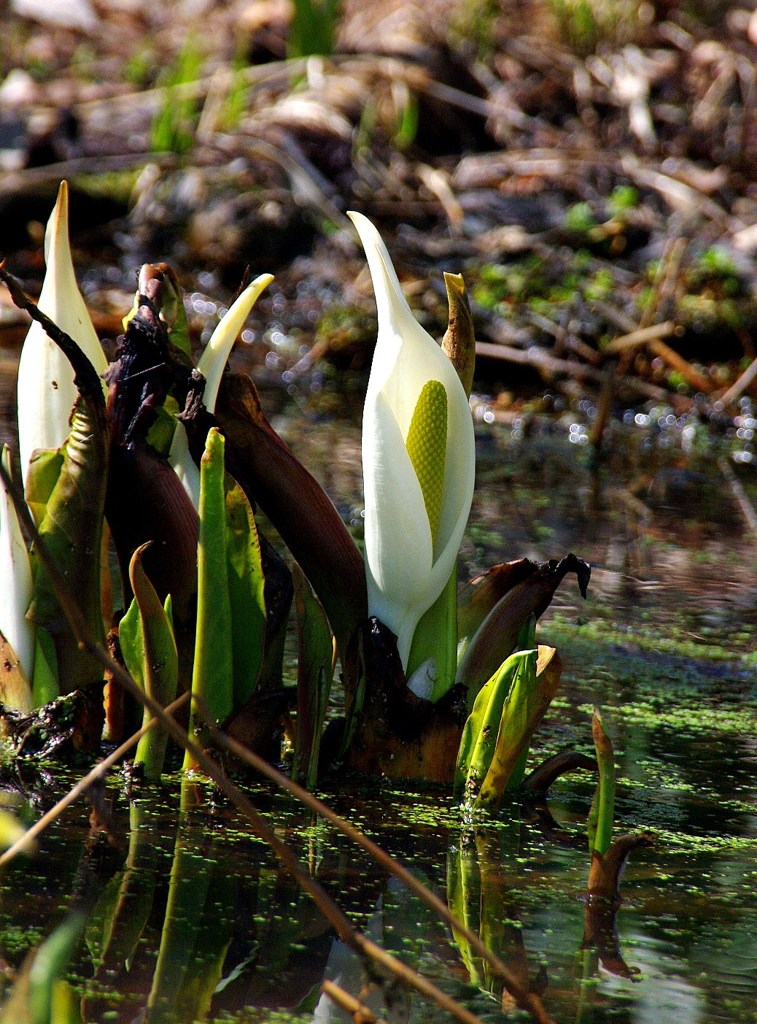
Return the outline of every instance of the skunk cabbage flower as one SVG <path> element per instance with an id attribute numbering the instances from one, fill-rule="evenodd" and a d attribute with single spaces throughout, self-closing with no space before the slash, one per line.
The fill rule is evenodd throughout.
<path id="1" fill-rule="evenodd" d="M 367 390 L 363 418 L 362 451 L 365 509 L 365 550 L 369 610 L 396 634 L 399 654 L 406 669 L 414 632 L 422 615 L 436 601 L 453 571 L 472 501 L 475 466 L 474 431 L 467 395 L 449 358 L 411 314 L 385 246 L 374 226 L 362 214 L 350 213 L 367 255 L 377 303 L 378 336 Z"/>
<path id="2" fill-rule="evenodd" d="M 272 274 L 260 275 L 244 289 L 217 325 L 198 362 L 197 369 L 207 378 L 203 398 L 205 407 L 213 414 L 223 372 L 234 343 L 246 319 L 260 295 L 273 279 Z M 187 435 L 183 423 L 177 422 L 169 456 L 169 460 L 196 509 L 199 503 L 200 473 L 189 452 Z"/>
<path id="3" fill-rule="evenodd" d="M 33 584 L 29 556 L 21 531 L 13 502 L 0 479 L 0 582 L 0 632 L 12 647 L 27 681 L 31 683 L 33 670 L 35 643 L 35 626 L 25 616 L 31 601 Z M 5 445 L 1 455 L 4 468 L 10 473 L 9 447 Z"/>
<path id="4" fill-rule="evenodd" d="M 77 396 L 73 371 L 67 359 L 45 332 L 42 326 L 35 321 L 30 328 L 21 351 L 18 373 L 18 424 L 21 471 L 25 481 L 32 453 L 38 449 L 58 449 L 68 437 L 70 415 Z M 71 255 L 68 232 L 68 186 L 64 180 L 60 186 L 57 202 L 48 223 L 45 238 L 45 255 L 47 268 L 38 304 L 40 310 L 48 315 L 58 327 L 73 338 L 84 352 L 100 375 L 106 370 L 107 361 L 77 285 Z"/>

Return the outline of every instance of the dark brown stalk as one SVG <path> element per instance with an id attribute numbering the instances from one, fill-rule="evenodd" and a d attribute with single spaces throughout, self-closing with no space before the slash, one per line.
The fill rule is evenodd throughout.
<path id="1" fill-rule="evenodd" d="M 333 504 L 316 480 L 301 464 L 269 424 L 261 408 L 253 382 L 244 374 L 226 374 L 222 381 L 215 414 L 228 443 L 228 468 L 253 503 L 258 505 L 272 522 L 307 577 L 323 606 L 335 635 L 343 663 L 349 644 L 358 626 L 367 616 L 367 599 L 363 558 Z"/>
<path id="2" fill-rule="evenodd" d="M 532 616 L 537 620 L 549 606 L 559 584 L 568 572 L 576 573 L 581 593 L 585 597 L 590 575 L 590 566 L 572 553 L 559 560 L 551 560 L 542 564 L 530 563 L 532 572 L 507 591 L 483 621 L 467 647 L 458 669 L 457 681 L 468 687 L 468 701 L 470 705 L 476 694 L 515 648 L 521 628 Z"/>
<path id="3" fill-rule="evenodd" d="M 414 989 L 464 1024 L 482 1024 L 481 1020 L 439 989 L 434 984 L 412 970 L 359 932 L 318 882 L 307 873 L 290 848 L 260 816 L 252 803 L 238 787 L 227 779 L 219 767 L 188 735 L 186 731 L 155 702 L 107 652 L 102 644 L 92 639 L 74 598 L 42 543 L 25 502 L 14 486 L 4 467 L 0 463 L 0 476 L 11 495 L 23 531 L 29 540 L 38 545 L 39 556 L 47 571 L 60 603 L 65 610 L 73 633 L 82 648 L 97 662 L 128 692 L 144 705 L 160 722 L 172 738 L 191 754 L 199 768 L 248 820 L 254 833 L 269 845 L 284 867 L 310 896 L 343 942 L 348 945 L 368 964 L 381 967 L 396 980 Z M 546 1022 L 548 1017 L 537 1018 Z"/>
<path id="4" fill-rule="evenodd" d="M 532 771 L 524 781 L 522 788 L 526 796 L 531 799 L 540 799 L 545 797 L 549 789 L 556 779 L 567 772 L 577 769 L 597 771 L 597 760 L 575 751 L 565 751 L 552 756 L 544 761 Z"/>

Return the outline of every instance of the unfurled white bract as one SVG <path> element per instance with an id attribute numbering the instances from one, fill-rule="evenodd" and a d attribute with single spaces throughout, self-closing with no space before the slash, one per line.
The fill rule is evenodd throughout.
<path id="1" fill-rule="evenodd" d="M 38 449 L 55 449 L 63 445 L 68 435 L 71 412 L 77 397 L 73 371 L 66 357 L 48 336 L 41 325 L 35 321 L 30 328 L 23 345 L 19 363 L 17 390 L 19 449 L 22 476 L 25 482 L 32 453 Z M 77 284 L 71 256 L 68 229 L 68 186 L 64 180 L 60 186 L 56 205 L 48 222 L 45 240 L 45 255 L 47 267 L 38 304 L 39 308 L 79 345 L 99 374 L 105 373 L 107 361 Z"/>
<path id="2" fill-rule="evenodd" d="M 406 301 L 384 243 L 372 223 L 361 214 L 350 213 L 365 250 L 376 296 L 378 319 L 378 335 L 364 407 L 362 445 L 365 510 L 365 548 L 369 613 L 377 617 L 396 634 L 399 652 L 405 669 L 418 620 L 440 595 L 454 567 L 469 514 L 474 487 L 475 455 L 473 423 L 467 397 L 451 361 L 431 336 L 417 323 Z M 423 389 L 430 382 L 440 382 L 446 393 L 446 436 L 432 439 L 434 443 L 444 447 L 443 478 L 438 524 L 434 537 L 422 488 L 407 446 L 408 433 Z"/>

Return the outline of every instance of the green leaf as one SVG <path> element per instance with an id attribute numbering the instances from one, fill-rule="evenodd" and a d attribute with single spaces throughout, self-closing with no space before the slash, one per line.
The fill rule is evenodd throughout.
<path id="1" fill-rule="evenodd" d="M 494 752 L 477 800 L 480 805 L 495 809 L 499 806 L 505 791 L 516 787 L 523 778 L 528 750 L 532 737 L 553 699 L 560 679 L 561 667 L 554 648 L 539 645 L 537 650 L 529 651 L 520 671 L 515 674 L 511 688 L 504 705 Z"/>
<path id="2" fill-rule="evenodd" d="M 423 690 L 428 688 L 428 699 L 433 703 L 439 701 L 454 684 L 457 666 L 457 565 L 456 563 L 447 583 L 434 603 L 422 616 L 413 635 L 407 671 L 413 691 L 423 696 Z M 427 681 L 411 678 L 418 668 L 427 674 Z"/>
<path id="3" fill-rule="evenodd" d="M 316 784 L 320 742 L 332 680 L 334 663 L 334 642 L 326 614 L 296 562 L 293 569 L 298 635 L 297 720 L 292 777 L 310 789 Z"/>
<path id="4" fill-rule="evenodd" d="M 204 453 L 201 460 L 201 479 L 199 511 L 200 526 L 198 549 L 198 601 L 195 652 L 191 692 L 201 698 L 214 721 L 221 724 L 230 716 L 234 705 L 234 678 L 232 614 L 227 571 L 227 542 L 224 452 L 224 437 L 216 427 L 208 432 Z M 190 716 L 190 733 L 196 738 L 202 733 L 194 709 Z M 195 766 L 188 751 L 184 761 L 185 769 Z"/>
<path id="5" fill-rule="evenodd" d="M 536 651 L 517 652 L 509 657 L 478 693 L 472 711 L 465 724 L 457 763 L 454 791 L 456 797 L 465 796 L 467 802 L 475 800 L 488 771 L 493 757 L 505 702 L 519 676 L 528 670 L 529 662 L 535 661 Z"/>
<path id="6" fill-rule="evenodd" d="M 600 710 L 595 707 L 592 717 L 592 732 L 597 758 L 599 778 L 587 825 L 589 848 L 592 854 L 598 854 L 603 857 L 610 847 L 611 843 L 614 814 L 615 782 L 615 769 L 613 745 L 604 728 Z"/>
<path id="7" fill-rule="evenodd" d="M 41 945 L 35 953 L 29 970 L 28 983 L 28 1002 L 32 1024 L 50 1024 L 54 1020 L 65 1024 L 77 1018 L 68 1015 L 62 1018 L 54 1016 L 54 1007 L 58 1007 L 61 997 L 57 990 L 71 957 L 83 931 L 86 915 L 80 911 L 72 911 Z"/>
<path id="8" fill-rule="evenodd" d="M 178 683 L 178 657 L 171 616 L 171 596 L 167 596 L 164 607 L 143 568 L 142 556 L 148 545 L 143 545 L 135 551 L 130 564 L 130 580 L 139 617 L 139 635 L 134 638 L 130 658 L 141 646 L 142 660 L 141 680 L 147 694 L 165 708 L 175 697 Z M 162 772 L 168 736 L 160 726 L 153 728 L 140 739 L 135 757 L 135 764 L 143 764 L 145 776 L 148 780 L 158 781 Z M 143 725 L 153 717 L 149 710 L 144 708 Z"/>
<path id="9" fill-rule="evenodd" d="M 35 653 L 32 686 L 33 702 L 35 707 L 41 707 L 60 696 L 56 649 L 52 638 L 46 630 L 39 628 L 35 633 Z"/>
<path id="10" fill-rule="evenodd" d="M 227 474 L 225 481 L 227 582 L 230 603 L 233 653 L 233 700 L 235 708 L 242 707 L 250 697 L 258 679 L 262 663 L 266 628 L 265 584 L 259 536 L 250 504 L 240 486 Z"/>
<path id="11" fill-rule="evenodd" d="M 36 525 L 39 526 L 43 520 L 47 504 L 59 478 L 64 459 L 64 453 L 62 449 L 40 449 L 35 452 L 29 464 L 25 486 L 25 496 Z"/>
<path id="12" fill-rule="evenodd" d="M 108 438 L 102 410 L 89 399 L 80 397 L 75 406 L 69 436 L 62 450 L 62 461 L 59 474 L 47 501 L 39 532 L 47 550 L 77 601 L 88 637 L 93 641 L 104 642 L 104 632 L 101 614 L 100 557 L 108 463 Z M 87 652 L 75 640 L 46 573 L 38 563 L 28 618 L 49 631 L 55 643 L 61 692 L 65 693 L 101 681 L 102 671 Z M 52 458 L 48 470 L 51 476 L 54 465 Z M 97 397 L 102 402 L 102 391 Z"/>

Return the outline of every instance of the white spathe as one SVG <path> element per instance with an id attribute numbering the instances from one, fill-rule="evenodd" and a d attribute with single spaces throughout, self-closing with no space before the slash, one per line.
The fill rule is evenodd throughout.
<path id="1" fill-rule="evenodd" d="M 31 601 L 33 584 L 29 555 L 22 534 L 13 502 L 0 477 L 0 582 L 0 632 L 12 647 L 27 681 L 31 684 L 34 662 L 35 640 L 35 626 L 25 616 Z M 1 456 L 4 468 L 10 475 L 10 462 L 9 447 L 5 445 Z"/>
<path id="2" fill-rule="evenodd" d="M 259 296 L 274 279 L 271 274 L 262 274 L 250 283 L 241 293 L 217 325 L 199 359 L 197 368 L 206 380 L 203 401 L 208 411 L 213 413 L 223 372 L 236 339 Z M 199 503 L 200 483 L 200 473 L 189 451 L 186 431 L 182 423 L 177 421 L 169 456 L 169 460 L 196 509 Z"/>
<path id="3" fill-rule="evenodd" d="M 77 397 L 73 371 L 67 359 L 38 323 L 34 321 L 25 339 L 20 357 L 17 383 L 19 450 L 22 476 L 25 482 L 32 453 L 38 449 L 58 449 L 68 437 L 71 412 Z M 107 361 L 77 285 L 71 255 L 68 230 L 68 186 L 64 180 L 60 186 L 56 205 L 48 222 L 45 239 L 45 255 L 47 267 L 38 303 L 39 308 L 79 345 L 99 374 L 105 373 Z"/>
<path id="4" fill-rule="evenodd" d="M 443 590 L 455 565 L 471 505 L 475 472 L 475 447 L 472 417 L 466 393 L 450 360 L 433 338 L 417 323 L 405 299 L 385 245 L 372 223 L 360 213 L 350 213 L 366 252 L 376 298 L 378 317 L 378 336 L 364 405 L 362 443 L 365 514 L 365 549 L 369 614 L 376 616 L 396 634 L 399 654 L 406 669 L 415 627 Z M 439 440 L 446 445 L 443 493 L 440 520 L 435 542 L 432 537 L 422 490 L 406 447 L 407 432 L 423 386 L 432 379 L 441 382 L 447 394 L 447 437 Z"/>

